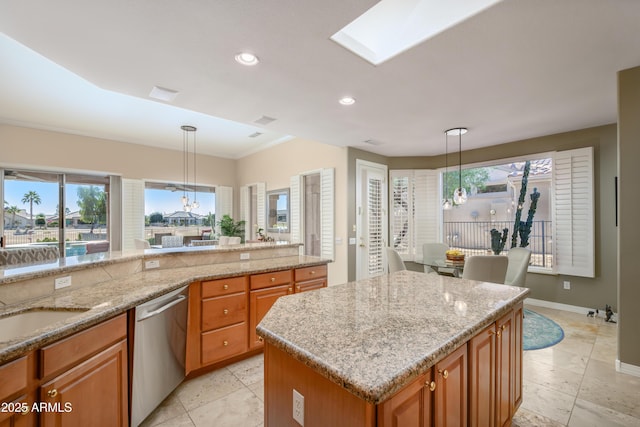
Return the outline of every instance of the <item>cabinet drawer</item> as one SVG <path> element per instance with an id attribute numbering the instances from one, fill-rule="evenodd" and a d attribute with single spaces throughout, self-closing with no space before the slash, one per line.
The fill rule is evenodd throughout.
<path id="1" fill-rule="evenodd" d="M 40 377 L 45 378 L 76 364 L 103 349 L 113 344 L 126 337 L 127 331 L 126 313 L 116 317 L 50 345 L 40 350 Z"/>
<path id="2" fill-rule="evenodd" d="M 267 273 L 253 275 L 250 277 L 251 283 L 251 290 L 259 289 L 274 286 L 288 284 L 292 281 L 292 270 L 285 270 L 283 271 L 279 271 Z"/>
<path id="3" fill-rule="evenodd" d="M 202 281 L 202 298 L 206 298 L 227 295 L 246 291 L 246 277 L 244 276 L 231 278 L 207 281 Z"/>
<path id="4" fill-rule="evenodd" d="M 202 305 L 202 331 L 206 331 L 241 322 L 247 321 L 247 293 L 240 294 L 203 300 Z"/>
<path id="5" fill-rule="evenodd" d="M 244 323 L 223 328 L 201 334 L 201 358 L 202 365 L 213 363 L 244 352 L 247 350 L 247 325 L 245 321 Z"/>
<path id="6" fill-rule="evenodd" d="M 312 280 L 301 282 L 296 283 L 295 288 L 295 292 L 297 293 L 309 291 L 326 287 L 327 285 L 326 278 L 319 278 L 321 279 Z"/>
<path id="7" fill-rule="evenodd" d="M 4 401 L 9 396 L 17 393 L 27 388 L 28 370 L 27 357 L 25 356 L 12 362 L 10 362 L 0 367 L 0 378 L 2 379 L 0 382 L 0 401 Z"/>
<path id="8" fill-rule="evenodd" d="M 295 269 L 295 282 L 310 280 L 327 276 L 327 265 L 319 265 L 317 266 L 299 268 Z"/>

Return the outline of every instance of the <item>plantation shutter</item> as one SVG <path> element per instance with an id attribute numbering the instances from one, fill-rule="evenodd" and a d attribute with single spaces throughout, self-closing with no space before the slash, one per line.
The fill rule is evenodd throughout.
<path id="1" fill-rule="evenodd" d="M 257 200 L 256 204 L 257 216 L 256 214 L 258 228 L 263 228 L 261 229 L 266 230 L 266 209 L 265 205 L 266 199 L 266 185 L 263 181 L 256 184 Z M 254 224 L 250 224 L 252 228 Z"/>
<path id="2" fill-rule="evenodd" d="M 321 257 L 333 260 L 334 258 L 334 172 L 334 168 L 326 168 L 321 170 L 320 200 L 321 198 L 320 209 L 321 233 Z"/>
<path id="3" fill-rule="evenodd" d="M 368 248 L 367 261 L 368 268 L 367 275 L 371 277 L 383 274 L 388 270 L 385 264 L 386 256 L 384 252 L 386 235 L 385 237 L 384 216 L 383 209 L 385 209 L 384 202 L 384 177 L 376 173 L 368 173 L 366 179 L 367 203 L 364 214 L 366 219 L 365 227 L 367 231 L 367 239 L 366 244 Z"/>
<path id="4" fill-rule="evenodd" d="M 399 253 L 404 261 L 412 261 L 414 257 L 414 235 L 413 214 L 414 210 L 413 183 L 413 171 L 409 170 L 392 170 L 390 173 L 390 205 L 389 209 L 390 215 L 389 224 L 390 222 L 389 232 L 390 236 L 389 245 Z"/>
<path id="5" fill-rule="evenodd" d="M 301 226 L 301 175 L 295 175 L 290 178 L 290 239 L 292 243 L 303 243 L 301 237 L 302 233 Z M 303 250 L 301 246 L 301 254 Z"/>
<path id="6" fill-rule="evenodd" d="M 587 277 L 595 277 L 594 260 L 595 247 L 594 236 L 594 206 L 593 157 L 593 147 L 577 149 L 554 153 L 553 177 L 554 199 L 553 213 L 555 272 L 562 274 Z"/>
<path id="7" fill-rule="evenodd" d="M 233 217 L 233 188 L 226 186 L 215 186 L 215 214 L 216 224 L 215 229 L 216 233 L 220 233 L 220 229 L 216 222 L 220 221 L 225 214 Z"/>
<path id="8" fill-rule="evenodd" d="M 415 230 L 415 256 L 414 261 L 423 261 L 423 255 L 422 251 L 424 243 L 441 241 L 440 225 L 439 180 L 439 173 L 431 170 L 416 170 L 414 173 L 414 188 L 415 212 L 414 216 Z"/>
<path id="9" fill-rule="evenodd" d="M 251 216 L 250 190 L 250 186 L 240 186 L 240 220 L 245 220 L 245 241 L 252 239 L 251 235 L 254 225 L 250 224 Z"/>
<path id="10" fill-rule="evenodd" d="M 135 244 L 134 239 L 144 239 L 145 215 L 145 209 L 144 194 L 145 186 L 144 181 L 140 180 L 128 179 L 122 178 L 122 251 L 135 250 Z"/>

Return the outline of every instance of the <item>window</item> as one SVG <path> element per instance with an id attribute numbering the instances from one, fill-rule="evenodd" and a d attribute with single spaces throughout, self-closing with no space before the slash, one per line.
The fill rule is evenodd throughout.
<path id="1" fill-rule="evenodd" d="M 187 246 L 191 240 L 200 240 L 203 234 L 213 235 L 216 219 L 216 196 L 214 188 L 205 186 L 187 187 L 150 182 L 146 182 L 144 192 L 144 211 L 145 225 L 144 238 L 154 245 L 161 245 L 161 238 L 165 235 L 177 235 L 184 236 L 184 242 Z M 183 208 L 182 199 L 183 195 L 199 203 L 199 207 L 188 211 Z"/>
<path id="2" fill-rule="evenodd" d="M 468 167 L 463 170 L 463 183 L 469 194 L 467 203 L 444 211 L 439 207 L 443 192 L 451 195 L 458 180 L 457 175 L 449 179 L 443 174 L 439 185 L 434 188 L 432 179 L 425 178 L 434 171 L 402 170 L 391 171 L 390 188 L 392 196 L 390 227 L 391 241 L 406 260 L 421 259 L 421 245 L 426 241 L 442 241 L 470 255 L 492 253 L 491 230 L 495 229 L 500 233 L 507 228 L 506 252 L 511 247 L 516 215 L 520 201 L 525 161 L 506 161 L 502 160 L 478 167 Z M 531 267 L 535 270 L 589 277 L 594 276 L 593 171 L 593 148 L 583 148 L 530 158 L 529 176 L 519 221 L 530 222 L 531 227 L 524 227 L 529 232 L 527 246 L 532 250 Z M 532 217 L 528 219 L 534 187 L 540 195 Z M 431 222 L 442 224 L 442 232 L 433 233 L 428 227 Z M 438 205 L 438 214 L 434 216 L 433 205 Z M 521 245 L 521 237 L 517 236 L 517 246 Z"/>
<path id="3" fill-rule="evenodd" d="M 2 188 L 4 197 L 3 222 L 3 239 L 5 246 L 46 245 L 58 246 L 61 256 L 83 255 L 89 253 L 109 251 L 109 199 L 110 177 L 93 175 L 6 169 L 2 172 L 3 180 Z"/>

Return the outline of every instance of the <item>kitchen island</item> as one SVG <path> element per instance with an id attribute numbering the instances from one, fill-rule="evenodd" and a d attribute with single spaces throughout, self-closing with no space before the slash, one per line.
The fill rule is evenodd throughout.
<path id="1" fill-rule="evenodd" d="M 327 425 L 340 426 L 508 425 L 521 400 L 522 380 L 522 303 L 529 289 L 406 271 L 331 287 L 310 293 L 290 296 L 279 299 L 257 327 L 257 332 L 265 341 L 265 426 Z"/>

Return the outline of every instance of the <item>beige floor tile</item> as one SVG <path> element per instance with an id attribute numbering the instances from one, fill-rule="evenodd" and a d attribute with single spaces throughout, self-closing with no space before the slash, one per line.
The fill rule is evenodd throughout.
<path id="1" fill-rule="evenodd" d="M 248 386 L 248 387 L 260 400 L 264 401 L 264 381 L 262 378 L 259 382 L 249 385 Z"/>
<path id="2" fill-rule="evenodd" d="M 175 390 L 141 423 L 141 427 L 151 427 L 160 425 L 168 420 L 184 415 L 186 415 L 186 410 L 178 398 Z"/>
<path id="3" fill-rule="evenodd" d="M 513 419 L 512 427 L 562 427 L 565 425 L 563 424 L 545 417 L 539 414 L 530 411 L 524 408 L 520 408 L 515 415 Z"/>
<path id="4" fill-rule="evenodd" d="M 262 354 L 239 362 L 235 364 L 228 366 L 229 371 L 240 380 L 243 384 L 247 386 L 251 384 L 254 384 L 262 379 L 264 375 L 264 359 Z"/>
<path id="5" fill-rule="evenodd" d="M 191 410 L 225 396 L 245 387 L 227 368 L 222 368 L 206 375 L 190 380 L 184 383 L 177 389 L 176 394 L 184 406 L 187 411 Z"/>
<path id="6" fill-rule="evenodd" d="M 262 401 L 256 397 L 256 395 L 244 386 L 243 388 L 214 401 L 190 411 L 189 414 L 196 427 L 256 427 L 263 425 L 264 411 L 264 406 Z"/>
<path id="7" fill-rule="evenodd" d="M 528 360 L 525 365 L 523 373 L 523 378 L 525 383 L 534 383 L 571 396 L 576 397 L 578 393 L 583 376 L 577 375 L 571 371 L 555 366 L 537 362 L 533 360 Z"/>
<path id="8" fill-rule="evenodd" d="M 521 406 L 525 409 L 548 418 L 565 425 L 568 423 L 575 398 L 567 394 L 556 391 L 549 388 L 532 383 L 528 382 L 523 383 L 523 401 Z"/>
<path id="9" fill-rule="evenodd" d="M 525 351 L 523 357 L 525 365 L 529 361 L 533 361 L 559 367 L 563 369 L 568 370 L 576 374 L 583 375 L 585 371 L 589 359 L 589 355 L 582 355 L 560 349 L 559 350 L 558 345 L 544 349 Z"/>
<path id="10" fill-rule="evenodd" d="M 586 374 L 583 380 L 578 396 L 578 398 L 627 415 L 640 416 L 640 399 L 638 399 L 640 388 L 640 378 L 616 372 L 614 367 L 609 363 L 596 360 L 591 360 Z"/>
<path id="11" fill-rule="evenodd" d="M 156 425 L 153 427 L 195 427 L 193 422 L 187 413 L 185 413 L 179 416 L 168 420 L 162 423 Z"/>
<path id="12" fill-rule="evenodd" d="M 629 416 L 590 402 L 578 399 L 574 407 L 568 426 L 573 427 L 636 427 L 640 426 L 640 419 Z"/>

